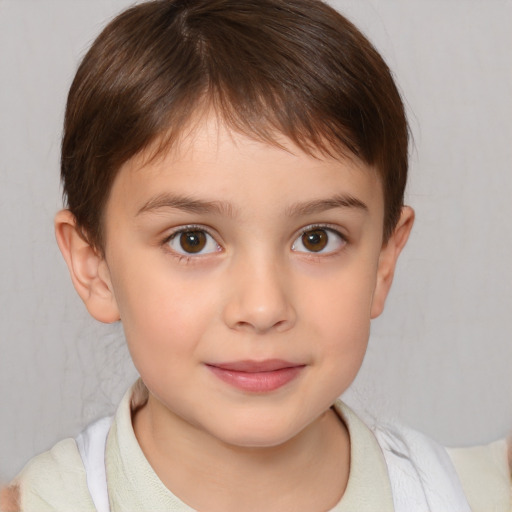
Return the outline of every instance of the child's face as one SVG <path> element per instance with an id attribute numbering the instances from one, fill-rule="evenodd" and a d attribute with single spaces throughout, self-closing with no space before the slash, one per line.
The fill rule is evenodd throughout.
<path id="1" fill-rule="evenodd" d="M 285 442 L 316 421 L 349 386 L 360 367 L 368 342 L 370 319 L 380 313 L 389 285 L 384 274 L 394 267 L 396 255 L 387 256 L 382 248 L 383 198 L 381 185 L 376 173 L 358 161 L 311 158 L 284 139 L 288 152 L 228 131 L 211 119 L 164 157 L 146 163 L 140 155 L 124 165 L 114 183 L 105 214 L 105 278 L 115 300 L 133 360 L 150 392 L 149 408 L 164 421 L 179 421 L 229 443 L 246 446 L 270 446 Z"/>

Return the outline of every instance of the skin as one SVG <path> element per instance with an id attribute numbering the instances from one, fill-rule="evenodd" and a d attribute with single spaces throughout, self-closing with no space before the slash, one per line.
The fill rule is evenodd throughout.
<path id="1" fill-rule="evenodd" d="M 397 228 L 385 245 L 382 240 L 384 204 L 382 187 L 375 170 L 356 159 L 311 157 L 282 137 L 279 141 L 284 150 L 227 130 L 216 118 L 209 118 L 171 150 L 158 158 L 148 159 L 149 152 L 138 155 L 123 165 L 113 185 L 105 213 L 104 257 L 79 236 L 72 214 L 64 210 L 56 216 L 56 234 L 75 286 L 91 314 L 102 322 L 122 321 L 131 356 L 149 392 L 149 402 L 134 416 L 134 430 L 144 453 L 164 484 L 191 507 L 204 511 L 297 510 L 328 510 L 340 500 L 349 478 L 350 446 L 347 430 L 330 406 L 348 388 L 361 366 L 369 336 L 370 321 L 382 312 L 399 253 L 405 244 L 413 222 L 413 210 L 404 208 Z M 280 359 L 300 367 L 294 379 L 275 390 L 259 392 L 243 390 L 219 378 L 210 366 L 235 361 L 261 361 Z M 200 253 L 187 254 L 179 238 L 184 229 L 199 231 L 208 241 Z M 328 243 L 306 244 L 317 230 Z"/>
<path id="2" fill-rule="evenodd" d="M 19 497 L 20 498 L 19 488 L 16 486 L 11 486 L 0 489 L 0 510 L 3 512 L 20 512 L 21 509 Z"/>

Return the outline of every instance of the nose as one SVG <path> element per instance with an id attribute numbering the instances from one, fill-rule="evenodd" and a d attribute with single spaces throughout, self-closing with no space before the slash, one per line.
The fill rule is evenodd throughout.
<path id="1" fill-rule="evenodd" d="M 247 331 L 262 334 L 271 331 L 283 332 L 293 327 L 296 321 L 296 312 L 292 304 L 293 290 L 291 280 L 285 271 L 275 264 L 269 263 L 260 264 L 246 262 L 230 269 L 228 299 L 224 309 L 224 320 L 227 326 L 234 330 Z"/>

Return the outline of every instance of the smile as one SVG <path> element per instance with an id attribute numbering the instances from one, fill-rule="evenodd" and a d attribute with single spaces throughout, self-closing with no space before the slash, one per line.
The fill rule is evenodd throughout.
<path id="1" fill-rule="evenodd" d="M 278 389 L 295 379 L 306 366 L 280 360 L 252 361 L 248 360 L 225 363 L 206 364 L 207 368 L 217 377 L 223 381 L 241 390 L 256 393 L 261 393 L 270 392 Z"/>

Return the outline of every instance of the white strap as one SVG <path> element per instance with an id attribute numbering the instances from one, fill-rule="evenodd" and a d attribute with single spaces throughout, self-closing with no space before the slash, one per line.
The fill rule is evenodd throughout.
<path id="1" fill-rule="evenodd" d="M 85 468 L 88 488 L 97 511 L 98 512 L 110 512 L 105 465 L 105 456 L 106 442 L 112 421 L 112 417 L 107 417 L 101 419 L 90 425 L 76 438 L 76 443 Z"/>
<path id="2" fill-rule="evenodd" d="M 383 452 L 388 469 L 396 512 L 471 512 L 469 505 L 454 467 L 445 448 L 420 433 L 405 427 L 393 425 L 375 429 L 375 433 Z"/>

